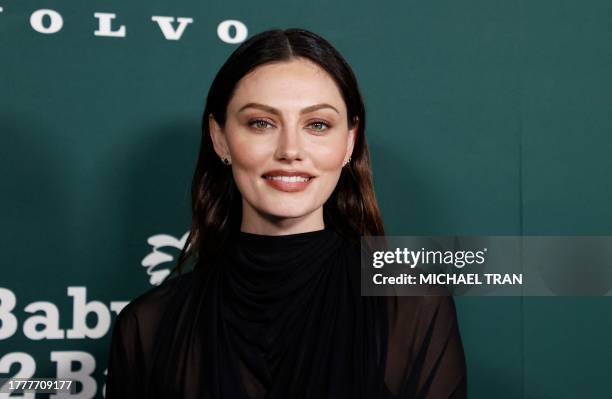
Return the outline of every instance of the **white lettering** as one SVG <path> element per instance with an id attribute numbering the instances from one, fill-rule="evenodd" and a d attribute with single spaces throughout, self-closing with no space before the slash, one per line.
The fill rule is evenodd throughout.
<path id="1" fill-rule="evenodd" d="M 11 290 L 0 287 L 0 340 L 10 337 L 15 333 L 18 327 L 17 319 L 12 312 L 16 304 L 16 296 Z"/>
<path id="2" fill-rule="evenodd" d="M 125 25 L 121 25 L 118 30 L 112 31 L 112 21 L 117 15 L 113 13 L 105 13 L 97 12 L 93 14 L 98 20 L 98 30 L 94 31 L 94 36 L 117 37 L 126 37 L 126 30 Z"/>
<path id="3" fill-rule="evenodd" d="M 40 33 L 47 34 L 52 34 L 57 32 L 62 29 L 63 23 L 63 19 L 61 15 L 57 12 L 53 10 L 49 9 L 41 9 L 32 13 L 30 17 L 30 24 L 34 30 Z M 49 26 L 45 27 L 43 24 L 43 17 L 48 16 L 50 21 Z"/>
<path id="4" fill-rule="evenodd" d="M 20 367 L 16 373 L 11 376 L 15 378 L 30 378 L 34 376 L 36 369 L 36 363 L 33 357 L 27 353 L 23 352 L 12 352 L 0 357 L 0 374 L 8 374 L 11 370 L 13 364 L 19 364 Z M 8 386 L 9 382 L 7 381 L 4 386 L 0 386 L 0 390 L 2 390 Z M 18 396 L 10 396 L 13 397 L 20 397 Z M 30 397 L 33 398 L 34 394 Z M 0 397 L 4 397 L 1 394 Z"/>
<path id="5" fill-rule="evenodd" d="M 86 287 L 68 287 L 68 295 L 74 297 L 73 304 L 73 328 L 67 331 L 67 338 L 100 338 L 105 335 L 110 327 L 111 320 L 110 317 L 110 312 L 106 306 L 100 301 L 94 301 L 86 302 Z M 92 312 L 96 314 L 97 318 L 97 325 L 93 328 L 88 328 L 86 321 L 87 314 Z"/>
<path id="6" fill-rule="evenodd" d="M 26 320 L 23 327 L 23 332 L 25 336 L 32 340 L 51 339 L 64 339 L 64 330 L 59 328 L 59 310 L 52 302 L 41 301 L 31 303 L 24 308 L 24 311 L 28 313 L 34 313 L 38 311 L 43 311 L 46 315 L 37 315 L 29 317 Z M 37 330 L 37 325 L 41 325 L 45 327 L 41 330 Z"/>
<path id="7" fill-rule="evenodd" d="M 172 24 L 176 18 L 168 16 L 152 16 L 152 21 L 156 22 L 160 28 L 164 36 L 168 40 L 179 40 L 188 24 L 193 22 L 193 18 L 187 18 L 181 17 L 177 18 L 178 26 L 176 30 L 173 28 Z"/>
<path id="8" fill-rule="evenodd" d="M 217 30 L 217 34 L 219 38 L 223 41 L 227 43 L 241 43 L 247 38 L 248 32 L 246 25 L 241 22 L 237 20 L 225 20 L 218 25 Z M 230 36 L 230 30 L 233 26 L 235 30 L 234 38 Z"/>
<path id="9" fill-rule="evenodd" d="M 78 393 L 73 395 L 63 392 L 60 394 L 51 394 L 49 398 L 91 398 L 95 396 L 97 389 L 97 384 L 94 378 L 91 376 L 95 369 L 96 364 L 95 359 L 91 354 L 81 351 L 53 351 L 51 354 L 51 360 L 57 364 L 57 376 L 67 379 L 74 379 L 82 384 L 82 390 Z M 74 361 L 82 365 L 78 370 L 72 370 L 71 366 Z"/>

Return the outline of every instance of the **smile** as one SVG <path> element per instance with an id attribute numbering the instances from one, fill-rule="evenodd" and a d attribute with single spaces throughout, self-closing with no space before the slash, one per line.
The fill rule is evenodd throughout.
<path id="1" fill-rule="evenodd" d="M 285 182 L 305 182 L 311 179 L 311 177 L 295 176 L 265 176 L 266 179 L 273 180 L 279 180 Z"/>
<path id="2" fill-rule="evenodd" d="M 284 175 L 266 176 L 265 175 L 261 177 L 263 177 L 268 185 L 275 189 L 286 192 L 297 192 L 302 191 L 307 188 L 309 184 L 314 178 L 313 176 L 308 177 L 306 176 L 282 176 Z"/>

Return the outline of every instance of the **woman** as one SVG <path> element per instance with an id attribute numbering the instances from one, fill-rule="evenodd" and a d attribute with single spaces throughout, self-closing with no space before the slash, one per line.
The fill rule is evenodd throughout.
<path id="1" fill-rule="evenodd" d="M 366 297 L 360 295 L 360 235 L 385 235 L 374 194 L 365 131 L 365 109 L 354 74 L 339 53 L 326 40 L 304 29 L 268 30 L 245 41 L 226 61 L 212 83 L 204 112 L 201 147 L 192 187 L 193 225 L 175 271 L 177 275 L 130 302 L 119 314 L 113 330 L 106 387 L 106 398 L 394 398 L 464 398 L 466 394 L 465 361 L 452 297 Z M 187 259 L 193 260 L 193 271 L 182 271 Z"/>

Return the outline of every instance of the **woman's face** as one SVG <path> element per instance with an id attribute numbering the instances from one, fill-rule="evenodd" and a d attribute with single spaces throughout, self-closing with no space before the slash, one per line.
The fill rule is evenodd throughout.
<path id="1" fill-rule="evenodd" d="M 316 64 L 303 58 L 290 61 L 262 65 L 243 77 L 238 83 L 234 94 L 228 105 L 226 124 L 222 130 L 213 118 L 209 117 L 209 126 L 215 150 L 219 156 L 230 159 L 233 176 L 243 199 L 243 217 L 241 230 L 264 234 L 281 230 L 287 233 L 323 229 L 323 205 L 336 187 L 343 166 L 351 156 L 357 125 L 349 131 L 346 106 L 339 90 L 330 75 Z"/>

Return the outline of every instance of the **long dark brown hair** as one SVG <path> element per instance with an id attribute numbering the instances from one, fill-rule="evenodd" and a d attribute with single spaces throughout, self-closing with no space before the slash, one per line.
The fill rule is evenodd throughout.
<path id="1" fill-rule="evenodd" d="M 192 181 L 192 226 L 185 245 L 171 274 L 181 271 L 186 260 L 192 260 L 196 267 L 200 267 L 220 253 L 231 232 L 240 229 L 242 214 L 242 197 L 234 181 L 230 167 L 223 164 L 214 150 L 210 134 L 208 120 L 210 113 L 221 127 L 225 126 L 227 106 L 240 79 L 259 66 L 273 62 L 289 61 L 296 57 L 303 57 L 317 64 L 334 79 L 346 104 L 349 129 L 358 124 L 354 147 L 349 165 L 343 168 L 337 185 L 324 206 L 324 224 L 348 239 L 358 242 L 361 235 L 384 235 L 384 227 L 374 192 L 368 147 L 365 138 L 365 106 L 353 71 L 341 55 L 328 41 L 308 30 L 294 28 L 285 30 L 275 29 L 262 32 L 243 42 L 230 56 L 219 70 L 210 87 L 202 119 L 202 137 L 196 169 Z"/>

